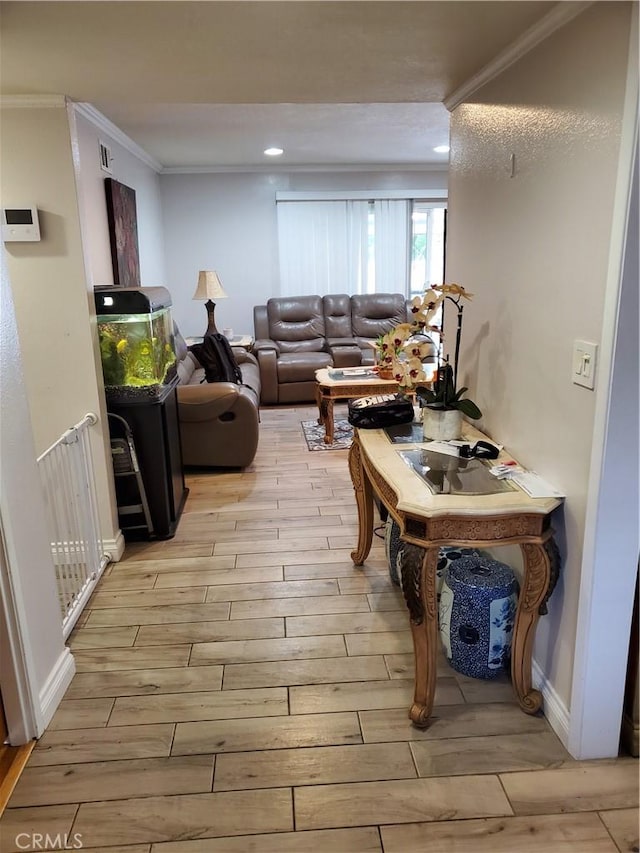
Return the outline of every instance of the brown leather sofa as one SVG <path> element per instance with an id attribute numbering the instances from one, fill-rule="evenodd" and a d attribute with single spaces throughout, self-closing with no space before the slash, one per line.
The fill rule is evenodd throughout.
<path id="1" fill-rule="evenodd" d="M 371 345 L 379 336 L 411 318 L 410 304 L 402 294 L 374 294 L 349 296 L 345 294 L 272 298 L 266 304 L 254 307 L 255 353 L 259 364 L 261 384 L 261 402 L 265 404 L 315 401 L 315 373 L 319 369 L 333 366 L 337 368 L 374 364 L 374 351 Z"/>
<path id="2" fill-rule="evenodd" d="M 239 385 L 229 382 L 204 383 L 204 370 L 186 344 L 180 332 L 174 329 L 179 382 L 177 394 L 183 462 L 184 466 L 221 467 L 245 467 L 251 464 L 257 450 L 259 431 L 260 372 L 256 359 L 242 348 L 234 348 L 234 355 L 242 373 L 243 384 Z"/>

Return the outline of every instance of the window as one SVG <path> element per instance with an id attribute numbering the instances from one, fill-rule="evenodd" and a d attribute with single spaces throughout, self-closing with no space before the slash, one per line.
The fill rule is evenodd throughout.
<path id="1" fill-rule="evenodd" d="M 422 293 L 427 285 L 443 281 L 444 221 L 444 202 L 413 201 L 409 198 L 398 198 L 396 192 L 388 198 L 366 198 L 366 193 L 353 193 L 358 197 L 310 198 L 277 198 L 277 213 L 281 295 L 344 293 L 402 292 L 411 295 Z"/>
<path id="2" fill-rule="evenodd" d="M 446 214 L 444 206 L 421 201 L 413 201 L 411 220 L 410 296 L 421 295 L 429 285 L 443 283 L 444 277 L 445 223 Z"/>

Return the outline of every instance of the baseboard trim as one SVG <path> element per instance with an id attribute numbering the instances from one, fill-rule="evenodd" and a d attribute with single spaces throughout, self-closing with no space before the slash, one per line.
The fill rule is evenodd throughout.
<path id="1" fill-rule="evenodd" d="M 568 748 L 569 734 L 570 712 L 536 661 L 532 660 L 532 678 L 534 687 L 542 693 L 544 703 L 543 708 L 545 717 L 564 746 Z"/>
<path id="2" fill-rule="evenodd" d="M 108 555 L 110 562 L 118 562 L 121 558 L 124 552 L 126 543 L 121 530 L 120 529 L 114 539 L 103 540 L 103 551 Z"/>
<path id="3" fill-rule="evenodd" d="M 39 703 L 37 727 L 37 737 L 41 736 L 51 720 L 61 701 L 76 671 L 75 661 L 69 648 L 65 647 L 49 675 L 39 695 Z"/>

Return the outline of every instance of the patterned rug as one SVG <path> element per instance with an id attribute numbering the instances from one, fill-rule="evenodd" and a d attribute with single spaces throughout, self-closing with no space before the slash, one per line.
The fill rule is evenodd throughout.
<path id="1" fill-rule="evenodd" d="M 301 423 L 309 451 L 318 451 L 340 449 L 348 449 L 352 443 L 353 433 L 353 429 L 346 419 L 336 418 L 334 422 L 334 440 L 332 444 L 325 444 L 324 440 L 325 430 L 323 425 L 318 424 L 316 420 L 302 421 Z"/>

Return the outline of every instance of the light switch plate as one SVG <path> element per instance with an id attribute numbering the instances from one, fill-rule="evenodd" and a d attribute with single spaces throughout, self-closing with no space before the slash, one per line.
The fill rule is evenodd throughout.
<path id="1" fill-rule="evenodd" d="M 583 387 L 593 390 L 595 383 L 595 377 L 597 362 L 597 356 L 598 344 L 591 342 L 576 340 L 574 343 L 572 365 L 572 382 Z"/>

